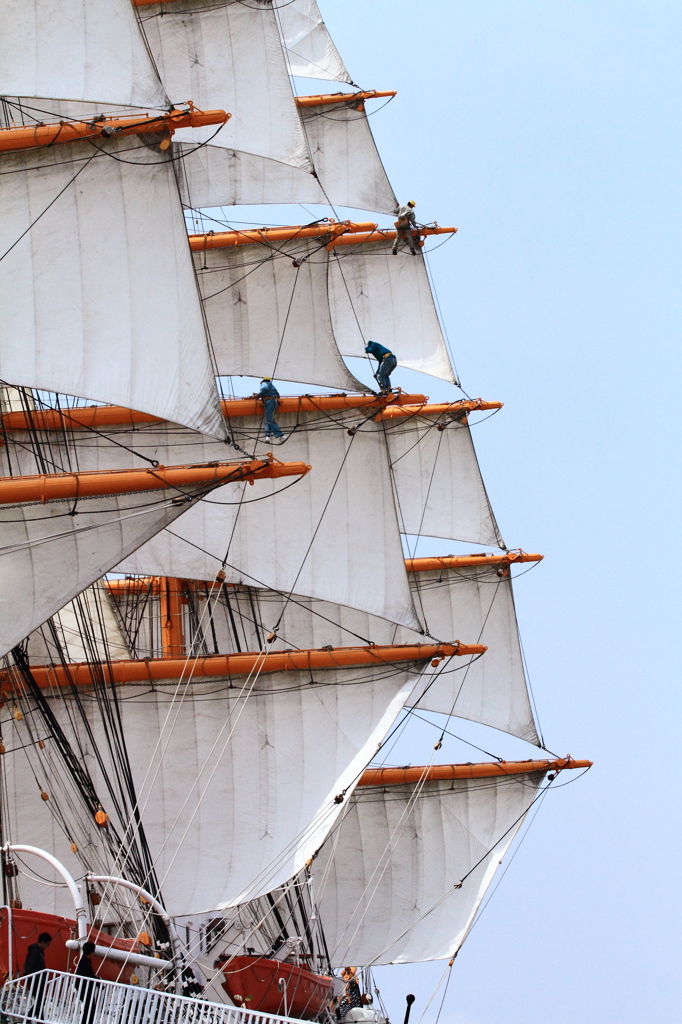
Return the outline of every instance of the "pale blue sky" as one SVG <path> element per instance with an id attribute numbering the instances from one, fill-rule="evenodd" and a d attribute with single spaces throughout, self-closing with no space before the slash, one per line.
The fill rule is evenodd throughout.
<path id="1" fill-rule="evenodd" d="M 397 88 L 398 97 L 371 120 L 380 150 L 399 199 L 415 198 L 419 219 L 458 225 L 459 235 L 432 255 L 431 264 L 460 376 L 469 394 L 505 401 L 504 410 L 474 431 L 484 477 L 507 544 L 545 553 L 545 562 L 518 581 L 516 592 L 521 629 L 546 740 L 551 749 L 596 761 L 589 775 L 549 796 L 498 891 L 457 959 L 442 1016 L 442 1024 L 672 1024 L 680 1019 L 679 785 L 680 670 L 676 551 L 679 534 L 679 481 L 680 71 L 682 7 L 678 1 L 432 0 L 419 4 L 396 0 L 319 0 L 324 16 L 352 75 L 363 88 Z M 379 980 L 396 1024 L 402 1024 L 405 991 L 417 994 L 411 1024 L 416 1024 L 444 964 L 382 969 Z M 452 392 L 440 382 L 398 371 L 393 380 L 440 398 Z M 411 759 L 428 759 L 431 738 L 424 732 Z M 499 754 L 513 750 L 508 741 L 494 734 Z M 438 998 L 423 1021 L 433 1024 Z"/>

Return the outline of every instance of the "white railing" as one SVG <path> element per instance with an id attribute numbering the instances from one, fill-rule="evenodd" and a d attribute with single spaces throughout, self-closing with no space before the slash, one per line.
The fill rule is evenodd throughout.
<path id="1" fill-rule="evenodd" d="M 104 980 L 82 978 L 71 974 L 48 970 L 6 982 L 0 993 L 0 1013 L 12 1023 L 35 1024 L 282 1024 L 291 1018 L 256 1012 L 227 1005 Z"/>

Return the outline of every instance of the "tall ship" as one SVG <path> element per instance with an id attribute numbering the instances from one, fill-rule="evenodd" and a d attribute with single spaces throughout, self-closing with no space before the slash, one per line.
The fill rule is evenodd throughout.
<path id="1" fill-rule="evenodd" d="M 545 749 L 524 671 L 511 579 L 543 556 L 506 546 L 489 501 L 472 440 L 470 418 L 500 409 L 498 399 L 470 398 L 460 389 L 432 289 L 427 252 L 457 230 L 417 220 L 419 207 L 394 192 L 374 142 L 368 116 L 396 93 L 355 86 L 313 0 L 4 0 L 0 42 L 0 649 L 1 1011 L 7 1020 L 73 1024 L 199 1021 L 252 1024 L 280 1020 L 399 1022 L 414 1000 L 385 1005 L 372 971 L 378 966 L 441 960 L 451 968 L 514 837 L 558 775 L 591 765 Z M 533 759 L 443 763 L 443 741 L 462 719 L 534 745 Z M 246 225 L 231 207 L 267 206 L 297 210 L 288 224 Z M 397 365 L 423 375 L 423 393 L 405 392 L 390 379 Z M 449 390 L 447 401 L 430 402 L 426 392 L 433 377 Z M 429 557 L 417 553 L 420 538 L 434 538 Z M 396 751 L 410 751 L 409 764 L 392 763 Z"/>

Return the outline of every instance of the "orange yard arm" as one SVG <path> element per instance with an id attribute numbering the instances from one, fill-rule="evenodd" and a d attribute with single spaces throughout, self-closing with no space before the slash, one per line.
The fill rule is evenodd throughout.
<path id="1" fill-rule="evenodd" d="M 226 247 L 269 242 L 280 242 L 298 239 L 331 236 L 335 238 L 341 237 L 346 233 L 371 232 L 378 226 L 372 222 L 354 222 L 348 221 L 338 222 L 330 218 L 327 222 L 308 225 L 288 226 L 272 228 L 251 229 L 244 231 L 211 232 L 189 236 L 190 247 L 194 252 Z"/>
<path id="2" fill-rule="evenodd" d="M 484 778 L 571 769 L 590 768 L 593 763 L 587 760 L 575 760 L 569 757 L 552 760 L 535 760 L 508 762 L 504 761 L 488 763 L 470 764 L 438 765 L 427 767 L 387 768 L 370 768 L 365 770 L 360 779 L 358 786 L 374 786 L 401 785 L 426 781 L 447 781 L 455 779 Z"/>
<path id="3" fill-rule="evenodd" d="M 1 416 L 4 431 L 37 430 L 64 430 L 93 428 L 100 430 L 113 426 L 127 427 L 138 424 L 163 422 L 160 418 L 118 406 L 78 406 L 63 410 L 44 409 L 9 412 Z M 405 405 L 422 408 L 427 401 L 426 396 L 405 394 L 401 392 L 388 395 L 352 394 L 284 396 L 279 399 L 278 414 L 368 408 L 374 405 L 384 409 Z M 249 397 L 238 399 L 221 400 L 223 415 L 228 419 L 263 414 L 263 404 L 259 398 Z"/>
<path id="4" fill-rule="evenodd" d="M 270 455 L 263 458 L 239 462 L 211 463 L 196 465 L 165 467 L 161 466 L 152 469 L 78 472 L 0 478 L 0 504 L 10 504 L 79 498 L 175 488 L 186 486 L 196 487 L 242 480 L 307 474 L 311 467 L 301 462 L 282 463 Z"/>
<path id="5" fill-rule="evenodd" d="M 465 645 L 456 641 L 451 643 L 379 646 L 312 650 L 293 650 L 281 652 L 214 655 L 189 659 L 185 657 L 119 661 L 111 661 L 97 666 L 97 673 L 103 673 L 107 681 L 119 684 L 177 679 L 186 676 L 194 681 L 219 676 L 239 676 L 248 675 L 255 671 L 263 673 L 333 669 L 341 667 L 379 666 L 388 664 L 482 654 L 488 649 L 481 645 Z M 62 666 L 32 666 L 31 671 L 35 682 L 42 688 L 76 685 L 89 686 L 94 682 L 93 668 L 87 662 Z M 13 684 L 21 687 L 21 683 L 9 670 L 0 672 L 0 683 L 5 689 Z"/>
<path id="6" fill-rule="evenodd" d="M 176 129 L 188 127 L 224 124 L 231 115 L 222 110 L 199 111 L 190 103 L 188 108 L 150 116 L 149 114 L 124 117 L 100 117 L 91 121 L 65 120 L 51 123 L 7 128 L 0 128 L 0 153 L 76 141 L 89 138 L 152 133 L 167 133 L 167 144 L 161 143 L 161 149 L 168 148 L 169 141 Z"/>
<path id="7" fill-rule="evenodd" d="M 437 416 L 450 413 L 455 415 L 459 413 L 466 414 L 472 411 L 481 411 L 501 409 L 504 403 L 498 401 L 488 402 L 478 399 L 476 400 L 465 400 L 449 403 L 430 404 L 426 403 L 411 405 L 405 402 L 399 407 L 388 407 L 380 415 L 381 419 L 403 418 L 417 415 L 424 416 Z"/>
<path id="8" fill-rule="evenodd" d="M 420 572 L 447 569 L 454 569 L 487 565 L 506 567 L 515 563 L 539 562 L 545 557 L 541 554 L 527 553 L 521 550 L 497 554 L 473 554 L 462 556 L 439 556 L 405 559 L 406 572 Z M 159 593 L 165 577 L 151 576 L 141 576 L 132 578 L 114 579 L 105 579 L 104 584 L 107 590 L 114 595 L 149 591 Z M 181 584 L 185 587 L 204 586 L 204 581 L 182 580 Z M 211 586 L 210 582 L 206 582 L 206 586 Z"/>
<path id="9" fill-rule="evenodd" d="M 331 249 L 340 245 L 358 245 L 370 242 L 384 241 L 388 242 L 395 240 L 397 233 L 394 229 L 376 229 L 371 231 L 364 230 L 354 233 L 350 231 L 333 238 L 327 243 L 326 248 Z M 444 227 L 436 226 L 418 228 L 414 233 L 422 238 L 425 236 L 457 233 L 458 227 Z"/>
<path id="10" fill-rule="evenodd" d="M 397 95 L 396 91 L 385 91 L 370 90 L 352 93 L 345 93 L 325 94 L 296 97 L 296 102 L 299 107 L 312 107 L 350 102 L 357 102 L 361 106 L 365 100 L 377 98 L 388 98 Z"/>
<path id="11" fill-rule="evenodd" d="M 513 551 L 502 554 L 474 554 L 462 556 L 437 556 L 405 559 L 405 563 L 407 572 L 418 572 L 481 566 L 486 565 L 505 567 L 515 563 L 536 562 L 543 560 L 544 556 L 539 554 L 528 553 L 521 551 Z"/>

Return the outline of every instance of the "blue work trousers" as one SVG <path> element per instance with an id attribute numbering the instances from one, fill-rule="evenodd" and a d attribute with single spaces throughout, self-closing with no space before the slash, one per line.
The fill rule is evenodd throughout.
<path id="1" fill-rule="evenodd" d="M 278 407 L 278 402 L 276 398 L 266 398 L 264 402 L 265 430 L 265 437 L 268 438 L 272 432 L 276 438 L 282 437 L 283 434 L 275 419 L 275 415 Z"/>
<path id="2" fill-rule="evenodd" d="M 382 390 L 390 390 L 390 375 L 397 366 L 397 358 L 392 354 L 385 357 L 377 371 L 376 378 L 379 385 Z"/>

